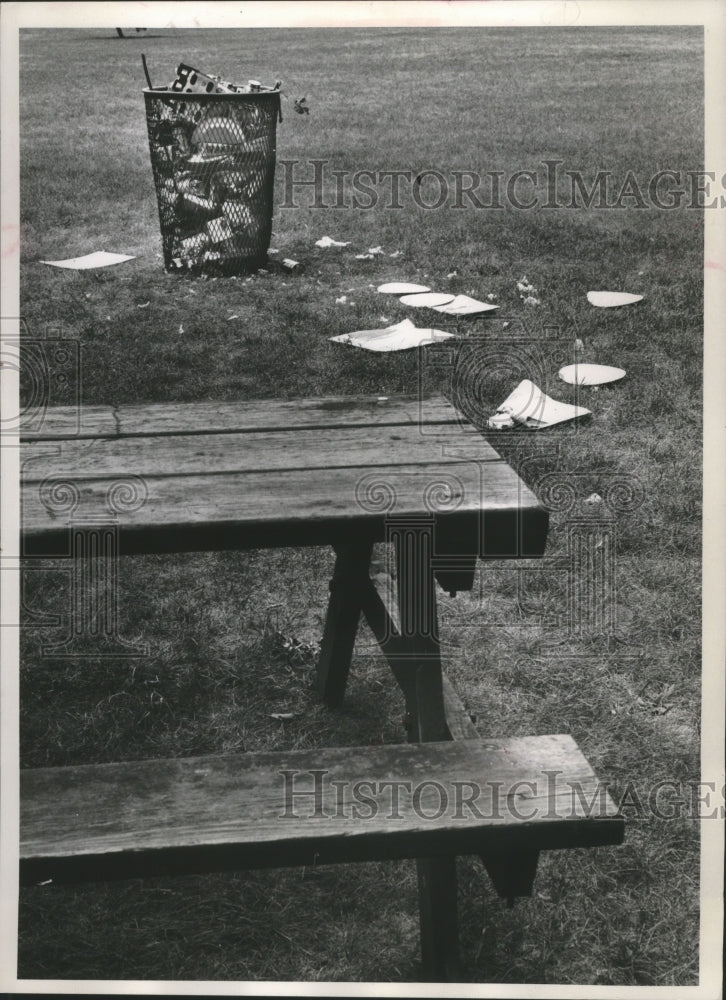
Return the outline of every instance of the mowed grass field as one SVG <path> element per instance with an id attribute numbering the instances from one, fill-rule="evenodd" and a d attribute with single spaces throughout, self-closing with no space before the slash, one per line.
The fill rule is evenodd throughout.
<path id="1" fill-rule="evenodd" d="M 475 858 L 458 862 L 463 978 L 473 983 L 694 984 L 698 981 L 699 843 L 695 819 L 647 815 L 648 793 L 666 779 L 680 789 L 699 778 L 702 305 L 702 211 L 628 206 L 611 210 L 421 209 L 403 187 L 400 209 L 376 208 L 314 208 L 311 189 L 301 189 L 298 208 L 284 208 L 284 160 L 299 160 L 296 177 L 312 178 L 311 158 L 329 161 L 326 170 L 536 171 L 546 157 L 588 176 L 611 169 L 618 189 L 630 169 L 644 185 L 658 169 L 703 170 L 702 33 L 681 29 L 159 31 L 145 38 L 118 39 L 112 30 L 23 32 L 21 39 L 22 314 L 32 334 L 75 338 L 82 350 L 82 400 L 88 404 L 248 399 L 451 389 L 452 365 L 438 349 L 379 356 L 328 342 L 330 336 L 406 318 L 462 334 L 473 379 L 464 393 L 479 415 L 491 413 L 521 378 L 531 377 L 558 399 L 574 401 L 574 391 L 555 377 L 559 364 L 577 357 L 627 368 L 626 380 L 579 396 L 594 415 L 574 432 L 496 435 L 495 444 L 536 492 L 548 474 L 560 473 L 583 499 L 619 478 L 637 477 L 638 505 L 615 514 L 614 628 L 571 634 L 567 627 L 568 530 L 579 510 L 552 512 L 548 554 L 538 572 L 519 574 L 516 563 L 483 565 L 473 593 L 440 597 L 447 670 L 484 736 L 570 733 L 617 797 L 629 792 L 624 846 L 543 855 L 533 897 L 506 910 Z M 333 713 L 318 706 L 310 689 L 333 559 L 325 549 L 123 559 L 118 610 L 122 637 L 149 645 L 149 657 L 133 660 L 52 660 L 40 648 L 60 634 L 27 626 L 22 633 L 21 764 L 27 767 L 212 753 L 402 741 L 403 705 L 387 668 L 362 630 L 344 707 Z M 420 976 L 415 865 L 401 862 L 24 890 L 20 902 L 19 973 L 22 977 L 79 979 L 416 981 Z M 142 95 L 141 50 L 157 85 L 170 81 L 180 60 L 232 80 L 284 81 L 272 247 L 301 263 L 297 271 L 213 280 L 164 273 Z M 389 279 L 495 298 L 500 310 L 485 320 L 423 319 L 374 287 Z M 68 616 L 68 584 L 61 563 L 28 577 L 26 600 L 30 608 Z M 62 272 L 39 263 L 95 250 L 133 253 L 135 261 L 97 272 Z M 597 310 L 586 301 L 589 288 L 644 294 L 643 302 L 621 310 Z M 524 305 L 516 284 L 524 275 L 537 288 L 540 305 Z M 355 254 L 379 245 L 398 256 L 356 261 Z M 351 246 L 321 250 L 313 244 L 326 234 Z M 294 115 L 292 100 L 305 94 L 312 113 Z M 537 372 L 525 371 L 533 343 L 540 354 Z M 335 202 L 335 180 L 328 174 L 326 202 Z"/>

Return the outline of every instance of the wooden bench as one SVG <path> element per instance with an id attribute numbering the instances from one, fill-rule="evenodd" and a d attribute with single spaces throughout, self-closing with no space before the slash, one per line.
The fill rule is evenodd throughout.
<path id="1" fill-rule="evenodd" d="M 333 707 L 343 699 L 359 620 L 365 616 L 402 690 L 407 710 L 408 745 L 96 765 L 23 771 L 21 786 L 21 875 L 24 883 L 408 857 L 418 859 L 422 957 L 428 979 L 456 979 L 458 950 L 455 857 L 465 853 L 480 854 L 500 895 L 509 898 L 531 892 L 539 850 L 620 842 L 623 823 L 574 742 L 565 735 L 482 741 L 442 671 L 436 607 L 436 582 L 451 592 L 472 587 L 476 559 L 539 557 L 544 552 L 548 516 L 518 476 L 445 400 L 398 397 L 162 406 L 92 407 L 82 410 L 80 427 L 72 410 L 49 411 L 41 429 L 23 445 L 22 526 L 24 555 L 76 556 L 100 550 L 87 539 L 111 522 L 120 554 L 332 544 L 336 559 L 316 681 L 319 694 Z M 343 783 L 398 781 L 413 790 L 400 820 L 387 816 L 383 801 L 375 819 L 362 819 L 344 799 L 340 816 L 284 818 L 284 773 L 318 770 Z M 430 814 L 431 795 L 457 795 L 457 780 L 481 790 L 483 806 L 465 816 Z M 376 542 L 389 542 L 395 554 L 395 580 L 371 559 Z M 506 790 L 501 814 L 486 805 L 487 788 Z M 329 788 L 320 808 L 332 808 Z M 546 773 L 560 775 L 553 790 Z"/>

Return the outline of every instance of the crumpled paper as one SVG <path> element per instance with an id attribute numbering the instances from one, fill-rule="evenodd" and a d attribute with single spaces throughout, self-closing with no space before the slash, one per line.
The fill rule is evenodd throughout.
<path id="1" fill-rule="evenodd" d="M 488 419 L 487 424 L 488 428 L 498 430 L 509 429 L 518 424 L 532 430 L 539 430 L 592 413 L 586 408 L 554 400 L 541 391 L 531 380 L 523 380 L 498 408 L 495 414 Z"/>
<path id="2" fill-rule="evenodd" d="M 339 335 L 329 338 L 333 342 L 342 343 L 378 352 L 387 352 L 405 350 L 441 341 L 455 336 L 442 330 L 417 328 L 408 318 L 403 321 L 383 329 L 356 331 L 352 333 Z"/>
<path id="3" fill-rule="evenodd" d="M 334 240 L 328 236 L 323 236 L 322 238 L 316 241 L 315 245 L 322 248 L 326 248 L 334 246 L 341 247 L 350 245 L 350 241 L 346 242 L 341 242 Z"/>

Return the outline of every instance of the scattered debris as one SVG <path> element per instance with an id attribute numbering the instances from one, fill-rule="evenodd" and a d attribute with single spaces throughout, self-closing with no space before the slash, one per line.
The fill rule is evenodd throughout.
<path id="1" fill-rule="evenodd" d="M 586 408 L 553 400 L 545 394 L 531 380 L 523 380 L 499 407 L 494 415 L 487 420 L 488 428 L 497 430 L 513 428 L 517 423 L 533 431 L 591 414 Z"/>
<path id="2" fill-rule="evenodd" d="M 267 252 L 268 252 L 269 255 L 276 255 L 280 253 L 279 249 L 273 248 L 269 248 Z"/>
<path id="3" fill-rule="evenodd" d="M 452 279 L 458 275 L 458 272 L 455 270 L 446 275 L 447 279 Z"/>
<path id="4" fill-rule="evenodd" d="M 297 113 L 301 115 L 309 115 L 309 107 L 307 104 L 306 96 L 295 100 L 293 104 L 293 110 Z"/>
<path id="5" fill-rule="evenodd" d="M 612 308 L 637 302 L 642 300 L 644 296 L 623 292 L 601 291 L 587 291 L 587 299 L 592 305 L 603 308 Z"/>
<path id="6" fill-rule="evenodd" d="M 347 296 L 345 294 L 335 299 L 335 303 L 338 304 L 345 304 L 348 300 L 347 301 Z"/>
<path id="7" fill-rule="evenodd" d="M 67 259 L 54 261 L 42 260 L 39 262 L 48 265 L 61 268 L 81 270 L 110 266 L 135 259 L 133 256 L 102 251 L 98 251 L 81 257 Z"/>
<path id="8" fill-rule="evenodd" d="M 531 305 L 535 306 L 541 304 L 537 290 L 528 280 L 525 275 L 517 283 L 517 288 L 520 293 L 520 297 L 526 305 Z"/>
<path id="9" fill-rule="evenodd" d="M 281 265 L 285 270 L 289 271 L 293 270 L 299 266 L 299 262 L 288 258 L 282 259 Z"/>
<path id="10" fill-rule="evenodd" d="M 595 386 L 616 381 L 623 378 L 626 374 L 625 370 L 612 366 L 593 364 L 577 363 L 561 368 L 558 375 L 563 381 L 574 385 Z"/>
<path id="11" fill-rule="evenodd" d="M 453 301 L 455 296 L 445 293 L 424 292 L 404 295 L 400 300 L 404 304 L 415 307 L 424 307 L 433 308 L 444 305 Z"/>
<path id="12" fill-rule="evenodd" d="M 487 300 L 491 302 L 495 300 L 496 300 L 497 296 L 493 293 L 489 293 L 487 296 Z"/>
<path id="13" fill-rule="evenodd" d="M 355 259 L 364 260 L 369 260 L 374 259 L 374 254 L 370 253 L 355 254 Z"/>
<path id="14" fill-rule="evenodd" d="M 139 304 L 137 306 L 138 309 L 144 309 L 150 306 L 150 301 L 146 301 L 145 303 Z"/>
<path id="15" fill-rule="evenodd" d="M 584 343 L 580 338 L 576 338 L 574 342 L 574 349 L 576 353 L 580 353 L 584 351 Z"/>
<path id="16" fill-rule="evenodd" d="M 342 242 L 337 241 L 328 236 L 323 236 L 322 238 L 316 241 L 315 245 L 322 248 L 326 248 L 334 246 L 341 247 L 350 245 L 350 241 Z"/>
<path id="17" fill-rule="evenodd" d="M 342 343 L 378 352 L 385 352 L 406 350 L 441 341 L 455 336 L 442 330 L 417 328 L 408 318 L 400 322 L 384 329 L 356 331 L 352 333 L 339 335 L 329 338 L 333 342 Z"/>
<path id="18" fill-rule="evenodd" d="M 457 315 L 465 315 L 479 313 L 498 309 L 498 306 L 482 302 L 467 295 L 460 294 L 454 297 L 452 301 L 440 306 L 433 306 L 438 311 L 446 314 Z"/>
<path id="19" fill-rule="evenodd" d="M 279 712 L 275 713 L 270 713 L 269 718 L 279 721 L 288 721 L 292 720 L 297 717 L 297 713 L 289 712 Z"/>
<path id="20" fill-rule="evenodd" d="M 369 248 L 367 252 L 372 256 L 379 255 L 386 255 L 381 246 L 376 246 L 378 247 Z"/>
<path id="21" fill-rule="evenodd" d="M 230 321 L 235 320 L 239 318 L 238 314 L 232 314 L 231 316 L 227 317 L 227 321 Z"/>
<path id="22" fill-rule="evenodd" d="M 400 295 L 414 293 L 426 292 L 430 291 L 430 287 L 417 284 L 402 282 L 391 282 L 378 286 L 377 291 L 383 293 Z"/>
<path id="23" fill-rule="evenodd" d="M 402 255 L 402 251 L 401 253 L 400 249 L 389 254 L 389 258 L 396 258 Z"/>

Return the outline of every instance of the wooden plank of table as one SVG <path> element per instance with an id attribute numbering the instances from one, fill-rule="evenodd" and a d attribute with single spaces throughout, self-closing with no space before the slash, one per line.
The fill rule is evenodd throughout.
<path id="1" fill-rule="evenodd" d="M 66 477 L 71 473 L 73 479 L 120 477 L 127 475 L 149 476 L 223 473 L 228 472 L 269 472 L 282 469 L 327 469 L 337 467 L 374 467 L 379 465 L 447 463 L 461 462 L 460 457 L 446 453 L 461 442 L 463 432 L 454 424 L 432 427 L 424 436 L 418 426 L 379 426 L 372 435 L 370 426 L 297 430 L 293 432 L 257 432 L 225 434 L 154 436 L 65 440 L 54 442 L 55 453 L 49 452 L 49 442 L 28 442 L 23 449 L 23 481 L 39 481 L 48 477 Z M 482 438 L 471 442 L 471 457 L 482 463 L 502 462 L 501 456 Z"/>
<path id="2" fill-rule="evenodd" d="M 469 426 L 450 403 L 441 396 L 396 395 L 391 397 L 361 396 L 342 396 L 285 400 L 273 399 L 248 401 L 151 404 L 124 404 L 117 407 L 101 406 L 61 407 L 47 409 L 38 431 L 23 433 L 22 438 L 29 440 L 49 440 L 57 438 L 222 433 L 269 430 L 286 431 L 307 428 L 342 428 L 358 425 L 381 426 L 451 423 Z"/>
<path id="3" fill-rule="evenodd" d="M 125 510 L 135 486 L 125 492 L 123 479 L 80 480 L 72 485 L 78 502 L 74 510 L 51 505 L 42 482 L 26 483 L 21 494 L 21 527 L 26 555 L 66 554 L 69 523 L 117 523 L 124 554 L 342 543 L 358 535 L 383 542 L 391 517 L 436 514 L 441 553 L 462 552 L 487 558 L 511 558 L 543 555 L 547 529 L 547 514 L 505 462 L 459 464 L 380 466 L 371 471 L 352 468 L 235 474 L 146 477 L 135 485 L 142 488 L 137 509 Z"/>
<path id="4" fill-rule="evenodd" d="M 401 857 L 428 857 L 485 851 L 542 849 L 620 843 L 624 827 L 612 802 L 570 735 L 555 735 L 392 746 L 313 750 L 135 762 L 20 771 L 20 855 L 22 880 L 124 877 L 164 872 L 232 869 Z M 476 807 L 456 808 L 463 782 L 468 783 L 465 798 Z M 392 807 L 391 782 L 398 782 L 400 811 Z M 290 798 L 290 791 L 309 792 L 319 789 L 319 796 L 305 794 Z M 372 807 L 361 801 L 363 782 Z"/>

